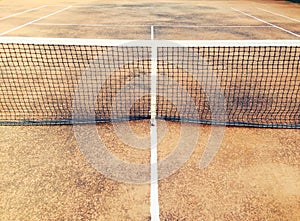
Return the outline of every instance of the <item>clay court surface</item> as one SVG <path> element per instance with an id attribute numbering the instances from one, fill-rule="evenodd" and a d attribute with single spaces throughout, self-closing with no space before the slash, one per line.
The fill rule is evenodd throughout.
<path id="1" fill-rule="evenodd" d="M 51 1 L 27 2 L 0 0 L 0 36 L 13 36 L 69 38 L 126 39 L 151 39 L 152 34 L 155 40 L 235 40 L 300 39 L 300 4 L 283 1 L 121 1 Z M 212 129 L 210 125 L 184 123 L 184 128 L 199 135 L 190 157 L 182 166 L 158 182 L 160 220 L 300 220 L 300 136 L 299 129 L 272 129 L 244 127 L 227 127 L 219 149 L 209 166 L 203 169 L 199 168 L 200 159 L 209 141 Z M 122 182 L 109 178 L 95 169 L 86 158 L 79 147 L 72 125 L 59 126 L 0 126 L 0 220 L 150 220 L 150 183 L 138 183 Z M 98 134 L 108 150 L 121 160 L 133 164 L 150 164 L 150 120 L 130 121 L 131 130 L 145 143 L 137 142 L 144 147 L 135 148 L 121 139 L 116 132 L 116 128 L 125 134 L 124 123 L 103 123 L 97 125 Z M 191 136 L 182 137 L 181 129 L 183 125 L 177 122 L 166 122 L 158 121 L 158 159 L 162 160 L 172 153 L 181 138 L 187 149 L 191 143 Z M 151 34 L 151 25 L 155 30 Z M 86 125 L 87 134 L 90 128 Z"/>

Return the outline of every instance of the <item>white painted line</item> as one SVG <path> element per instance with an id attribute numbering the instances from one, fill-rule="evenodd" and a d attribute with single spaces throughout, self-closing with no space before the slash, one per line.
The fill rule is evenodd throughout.
<path id="1" fill-rule="evenodd" d="M 150 159 L 151 167 L 151 177 L 150 204 L 150 208 L 151 220 L 154 221 L 158 221 L 159 219 L 159 211 L 158 188 L 158 165 L 157 142 L 157 130 L 156 111 L 157 107 L 156 101 L 157 67 L 157 46 L 152 46 L 151 61 L 151 105 L 150 109 L 151 119 L 151 126 L 150 130 L 151 142 L 151 161 Z"/>
<path id="2" fill-rule="evenodd" d="M 11 32 L 19 29 L 34 23 L 35 22 L 36 22 L 49 17 L 62 12 L 72 7 L 73 6 L 69 6 L 67 7 L 66 7 L 62 9 L 59 10 L 47 15 L 34 20 L 30 22 L 28 22 L 24 24 L 9 30 L 4 32 L 0 34 L 0 36 L 2 36 Z"/>
<path id="3" fill-rule="evenodd" d="M 297 37 L 300 37 L 300 35 L 295 33 L 283 28 L 273 24 L 262 19 L 256 17 L 250 14 L 234 8 L 231 8 L 231 9 L 247 16 L 257 20 L 264 23 L 269 25 L 280 30 L 290 34 Z"/>
<path id="4" fill-rule="evenodd" d="M 182 26 L 178 25 L 174 26 L 162 25 L 154 25 L 157 27 L 161 27 L 178 28 L 259 28 L 264 27 L 262 28 L 269 27 L 271 26 L 267 25 L 261 25 L 257 26 L 245 25 L 246 26 L 240 25 L 186 25 Z"/>
<path id="5" fill-rule="evenodd" d="M 48 6 L 49 5 L 44 5 L 42 6 L 30 9 L 20 12 L 13 14 L 3 17 L 0 18 L 0 21 L 3 20 L 13 17 L 19 15 L 29 12 L 43 8 Z"/>
<path id="6" fill-rule="evenodd" d="M 119 8 L 123 6 L 119 6 L 105 5 L 73 5 L 74 8 Z"/>
<path id="7" fill-rule="evenodd" d="M 132 8 L 132 6 L 130 5 L 119 6 L 117 5 L 108 5 L 102 4 L 104 5 L 73 5 L 74 8 L 110 8 L 114 9 L 119 8 Z M 153 8 L 152 6 L 148 6 L 146 7 L 142 7 L 145 8 Z"/>
<path id="8" fill-rule="evenodd" d="M 268 28 L 272 27 L 269 25 L 261 25 L 257 26 L 245 25 L 246 26 L 240 25 L 198 25 L 200 26 L 196 25 L 174 25 L 155 25 L 155 27 L 159 27 L 178 28 Z M 50 26 L 75 26 L 94 27 L 140 27 L 149 27 L 149 25 L 135 24 L 75 24 L 69 23 L 71 24 L 63 23 L 35 23 L 31 25 Z"/>
<path id="9" fill-rule="evenodd" d="M 269 13 L 275 15 L 288 19 L 293 21 L 298 22 L 300 23 L 300 20 L 289 17 L 278 13 L 274 12 L 261 8 L 256 8 L 258 9 Z"/>
<path id="10" fill-rule="evenodd" d="M 47 44 L 60 45 L 79 45 L 86 46 L 90 45 L 95 46 L 119 46 L 123 44 L 130 44 L 131 46 L 152 47 L 152 46 L 163 47 L 166 45 L 166 42 L 174 43 L 174 47 L 248 47 L 271 46 L 289 46 L 300 47 L 300 40 L 143 40 L 121 39 L 92 39 L 70 38 L 47 38 L 25 37 L 20 37 L 2 36 L 0 39 L 0 43 L 32 44 L 37 45 Z"/>
<path id="11" fill-rule="evenodd" d="M 157 156 L 157 131 L 156 120 L 152 121 L 151 120 L 151 125 L 155 125 L 151 127 L 151 176 L 151 184 L 150 203 L 150 208 L 151 220 L 156 221 L 160 220 L 159 219 L 159 202 L 158 197 L 159 199 L 158 192 L 158 175 Z"/>
<path id="12" fill-rule="evenodd" d="M 181 27 L 186 27 L 188 28 L 193 27 L 198 28 L 196 27 L 203 28 L 264 28 L 269 27 L 271 26 L 263 25 L 258 26 L 244 25 L 245 26 L 241 25 L 219 25 L 211 26 L 213 25 L 209 26 L 208 25 L 206 26 L 183 26 Z"/>
<path id="13" fill-rule="evenodd" d="M 152 24 L 151 29 L 151 40 L 154 40 L 154 26 Z"/>
<path id="14" fill-rule="evenodd" d="M 50 4 L 46 5 L 49 7 L 65 7 L 69 5 L 67 5 L 53 4 L 48 5 Z"/>
<path id="15" fill-rule="evenodd" d="M 93 27 L 124 27 L 149 27 L 149 25 L 144 25 L 132 24 L 70 24 L 54 23 L 35 23 L 31 25 L 48 26 L 76 26 Z"/>

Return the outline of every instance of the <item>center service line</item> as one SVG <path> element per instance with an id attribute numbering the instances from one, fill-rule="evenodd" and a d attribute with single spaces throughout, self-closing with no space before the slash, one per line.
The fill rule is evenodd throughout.
<path id="1" fill-rule="evenodd" d="M 150 109 L 151 117 L 151 125 L 150 132 L 151 140 L 150 144 L 151 152 L 151 158 L 150 162 L 151 168 L 151 176 L 150 183 L 151 181 L 150 204 L 150 212 L 152 221 L 159 221 L 159 211 L 158 188 L 158 166 L 157 143 L 157 129 L 156 112 L 157 106 L 156 102 L 157 68 L 157 46 L 153 44 L 151 54 L 151 105 Z M 154 40 L 154 28 L 155 27 L 151 26 L 151 40 Z"/>

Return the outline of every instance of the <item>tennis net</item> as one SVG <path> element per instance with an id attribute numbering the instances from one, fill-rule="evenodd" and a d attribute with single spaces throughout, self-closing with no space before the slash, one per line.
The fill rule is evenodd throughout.
<path id="1" fill-rule="evenodd" d="M 268 40 L 262 41 L 177 41 L 150 40 L 146 41 L 75 39 L 25 38 L 11 37 L 1 37 L 0 42 L 0 125 L 63 124 L 148 119 L 154 114 L 157 119 L 226 125 L 284 128 L 300 128 L 300 41 L 295 40 L 285 41 Z M 155 85 L 153 85 L 153 75 L 155 75 Z M 154 95 L 156 102 L 152 103 Z M 154 110 L 150 105 L 155 105 Z"/>

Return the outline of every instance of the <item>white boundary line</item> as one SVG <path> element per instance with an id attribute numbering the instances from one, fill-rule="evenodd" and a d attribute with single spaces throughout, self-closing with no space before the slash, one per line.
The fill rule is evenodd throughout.
<path id="1" fill-rule="evenodd" d="M 30 9 L 20 12 L 16 13 L 3 17 L 0 18 L 0 21 L 3 20 L 13 17 L 19 15 L 29 12 L 43 8 L 49 6 L 47 5 L 42 5 L 44 6 L 40 6 L 35 8 Z"/>
<path id="2" fill-rule="evenodd" d="M 67 5 L 53 4 L 49 4 L 46 6 L 51 7 L 65 7 L 69 5 Z"/>
<path id="3" fill-rule="evenodd" d="M 181 25 L 176 26 L 160 25 L 154 25 L 157 27 L 161 27 L 178 28 L 258 28 L 263 27 L 263 28 L 267 27 L 271 27 L 268 25 L 261 25 L 257 26 L 245 25 L 187 25 L 179 26 Z"/>
<path id="4" fill-rule="evenodd" d="M 151 25 L 147 25 L 131 24 L 75 24 L 69 23 L 71 24 L 55 23 L 35 23 L 32 25 L 47 26 L 78 26 L 95 27 L 123 27 L 121 26 L 128 27 L 136 27 L 148 27 Z"/>
<path id="5" fill-rule="evenodd" d="M 47 15 L 34 20 L 26 23 L 22 25 L 16 27 L 7 31 L 0 33 L 0 36 L 2 36 L 6 34 L 19 29 L 29 25 L 33 23 L 49 17 L 56 14 L 60 13 L 72 7 L 73 6 L 69 6 L 67 7 L 66 7 L 62 9 L 56 11 L 52 13 Z"/>
<path id="6" fill-rule="evenodd" d="M 262 19 L 258 18 L 257 17 L 250 14 L 234 8 L 231 8 L 231 9 L 247 16 L 257 20 L 264 23 L 269 25 L 280 30 L 290 34 L 297 37 L 300 37 L 300 35 L 297 34 L 288 30 L 273 24 Z"/>
<path id="7" fill-rule="evenodd" d="M 88 45 L 99 46 L 119 46 L 122 44 L 126 44 L 130 43 L 133 47 L 138 46 L 152 47 L 154 45 L 158 47 L 164 47 L 167 40 L 148 40 L 110 39 L 91 39 L 69 38 L 46 38 L 24 37 L 16 37 L 2 36 L 0 39 L 0 43 L 6 43 L 29 44 L 36 44 L 34 45 L 43 44 L 68 45 L 80 45 L 84 46 Z M 194 47 L 242 47 L 242 46 L 246 47 L 271 46 L 300 46 L 300 40 L 170 40 L 169 42 L 174 43 L 174 47 L 176 47 L 176 44 L 187 47 L 189 46 Z"/>
<path id="8" fill-rule="evenodd" d="M 151 143 L 151 158 L 150 162 L 151 166 L 151 177 L 150 181 L 151 181 L 150 204 L 150 212 L 152 221 L 159 221 L 159 211 L 158 188 L 158 157 L 157 150 L 158 152 L 157 143 L 157 129 L 156 112 L 157 106 L 156 102 L 157 68 L 157 47 L 155 44 L 152 46 L 151 57 L 151 105 L 150 109 L 151 119 L 151 126 L 150 130 L 151 140 L 150 145 Z M 154 27 L 152 24 L 151 29 L 151 42 L 155 41 L 154 40 Z"/>
<path id="9" fill-rule="evenodd" d="M 257 26 L 245 25 L 246 26 L 240 25 L 198 25 L 174 25 L 155 25 L 155 27 L 160 27 L 179 28 L 268 28 L 266 27 L 273 28 L 269 25 L 261 25 Z M 64 23 L 66 24 L 60 23 L 35 23 L 32 25 L 47 26 L 77 26 L 96 27 L 136 27 L 149 27 L 149 25 L 133 24 L 75 24 L 69 23 L 71 24 Z"/>
<path id="10" fill-rule="evenodd" d="M 103 9 L 108 8 L 113 8 L 111 9 L 120 8 L 131 8 L 132 6 L 130 5 L 118 6 L 111 4 L 105 5 L 105 4 L 103 5 L 73 5 L 74 8 L 105 8 Z M 144 8 L 153 8 L 152 6 L 148 6 L 146 7 L 141 7 Z"/>
<path id="11" fill-rule="evenodd" d="M 258 9 L 268 13 L 282 17 L 290 20 L 295 21 L 300 23 L 300 20 L 295 19 L 281 14 L 274 12 L 261 8 L 256 8 Z"/>
<path id="12" fill-rule="evenodd" d="M 151 40 L 154 40 L 154 26 L 152 24 L 151 29 Z"/>

